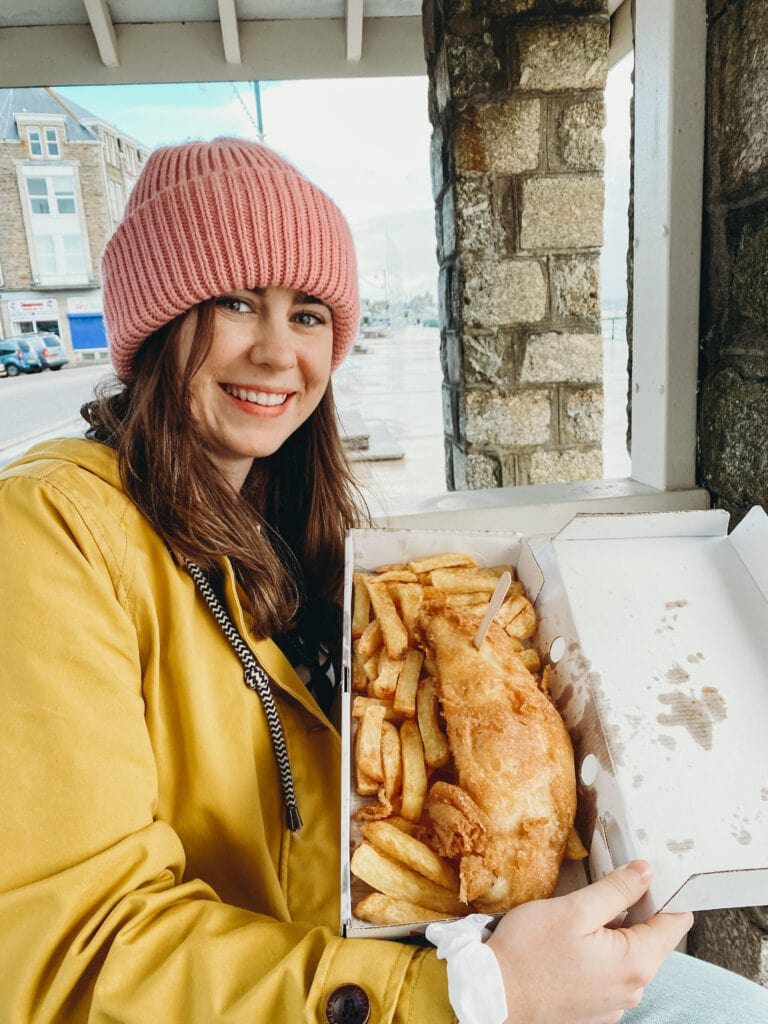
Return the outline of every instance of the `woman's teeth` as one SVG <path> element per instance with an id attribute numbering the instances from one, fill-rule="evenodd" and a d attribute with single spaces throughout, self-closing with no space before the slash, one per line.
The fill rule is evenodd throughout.
<path id="1" fill-rule="evenodd" d="M 287 394 L 283 393 L 282 394 L 270 393 L 241 388 L 225 384 L 223 388 L 226 392 L 242 401 L 247 401 L 256 404 L 266 406 L 273 406 L 283 404 L 287 398 Z"/>

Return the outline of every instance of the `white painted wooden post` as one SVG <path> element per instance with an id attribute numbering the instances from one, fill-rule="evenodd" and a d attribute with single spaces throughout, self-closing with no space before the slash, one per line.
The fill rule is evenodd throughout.
<path id="1" fill-rule="evenodd" d="M 662 490 L 675 490 L 695 485 L 697 377 L 706 47 L 706 0 L 638 0 L 636 7 L 635 41 L 634 248 L 632 428 L 631 461 L 633 479 Z"/>

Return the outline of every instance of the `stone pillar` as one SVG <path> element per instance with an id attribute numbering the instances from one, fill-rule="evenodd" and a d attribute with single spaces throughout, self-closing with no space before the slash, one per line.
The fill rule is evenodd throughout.
<path id="1" fill-rule="evenodd" d="M 756 503 L 768 510 L 768 242 L 768 71 L 768 8 L 762 0 L 708 0 L 707 113 L 702 268 L 701 343 L 699 422 L 699 479 L 712 495 L 713 505 L 730 510 L 732 526 Z M 695 955 L 730 968 L 768 986 L 768 907 L 699 913 L 689 943 Z"/>
<path id="2" fill-rule="evenodd" d="M 599 288 L 599 251 L 602 244 L 604 87 L 606 78 L 609 25 L 606 0 L 425 0 L 423 7 L 425 46 L 430 81 L 429 104 L 432 126 L 432 176 L 436 213 L 447 483 L 450 490 L 600 478 L 603 404 Z"/>
<path id="3" fill-rule="evenodd" d="M 689 935 L 688 944 L 689 952 L 697 957 L 722 966 L 768 987 L 768 908 L 748 908 L 716 911 L 696 914 L 694 927 Z"/>
<path id="4" fill-rule="evenodd" d="M 708 48 L 704 242 L 702 274 L 702 360 L 700 373 L 699 464 L 700 481 L 711 492 L 714 505 L 729 509 L 734 525 L 752 505 L 760 504 L 768 510 L 768 333 L 768 105 L 765 100 L 768 83 L 768 7 L 763 0 L 709 0 L 710 23 Z"/>

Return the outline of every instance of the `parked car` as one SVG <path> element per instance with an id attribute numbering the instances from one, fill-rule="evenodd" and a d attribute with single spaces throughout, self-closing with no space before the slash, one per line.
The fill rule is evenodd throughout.
<path id="1" fill-rule="evenodd" d="M 8 372 L 4 363 L 0 361 L 0 378 L 4 378 L 8 376 Z"/>
<path id="2" fill-rule="evenodd" d="M 57 334 L 51 333 L 41 333 L 28 334 L 26 337 L 34 348 L 43 368 L 48 368 L 52 370 L 59 370 L 69 362 L 65 348 Z"/>
<path id="3" fill-rule="evenodd" d="M 26 336 L 15 336 L 0 340 L 0 362 L 4 363 L 8 376 L 14 377 L 21 373 L 36 373 L 41 372 L 43 368 L 34 348 Z"/>

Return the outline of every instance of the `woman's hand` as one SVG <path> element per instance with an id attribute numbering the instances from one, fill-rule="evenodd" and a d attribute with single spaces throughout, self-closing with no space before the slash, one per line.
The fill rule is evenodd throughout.
<path id="1" fill-rule="evenodd" d="M 666 956 L 675 948 L 694 922 L 691 913 L 659 914 L 630 928 L 612 928 L 608 925 L 639 900 L 650 885 L 651 869 L 645 862 L 635 861 L 610 873 L 600 881 L 562 897 L 525 904 L 504 915 L 488 943 L 499 961 L 505 983 L 509 1023 L 522 1024 L 610 1024 L 620 1019 L 625 1009 L 638 1005 L 645 986 L 651 981 Z"/>

